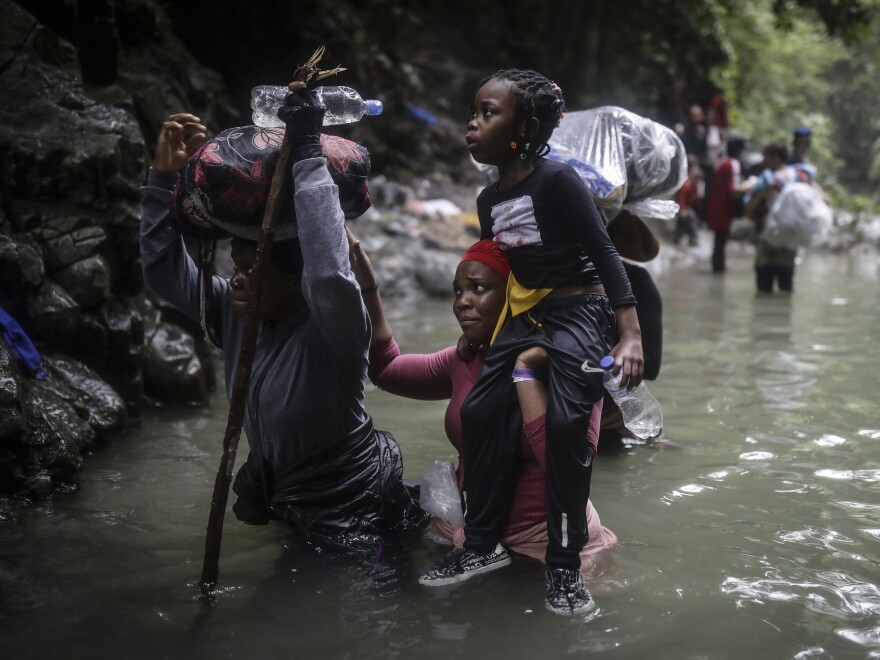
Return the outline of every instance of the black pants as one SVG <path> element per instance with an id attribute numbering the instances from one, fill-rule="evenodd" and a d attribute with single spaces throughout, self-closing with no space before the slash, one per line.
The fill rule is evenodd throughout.
<path id="1" fill-rule="evenodd" d="M 492 550 L 501 539 L 502 524 L 509 509 L 516 455 L 522 431 L 522 418 L 511 373 L 517 356 L 528 347 L 541 346 L 548 352 L 548 406 L 546 420 L 546 505 L 549 540 L 546 562 L 551 567 L 579 569 L 581 549 L 587 544 L 586 505 L 589 497 L 592 463 L 588 448 L 587 433 L 595 404 L 601 402 L 604 392 L 601 373 L 583 371 L 582 365 L 597 366 L 617 335 L 615 318 L 605 296 L 591 294 L 544 300 L 529 312 L 508 320 L 487 355 L 481 374 L 461 408 L 466 511 L 465 544 L 468 549 L 484 553 Z"/>
<path id="2" fill-rule="evenodd" d="M 756 253 L 755 269 L 756 273 L 756 283 L 758 291 L 769 293 L 773 292 L 775 280 L 780 291 L 791 293 L 793 289 L 793 282 L 795 267 L 796 251 L 785 248 L 772 246 L 760 240 Z"/>
<path id="3" fill-rule="evenodd" d="M 697 238 L 697 229 L 699 222 L 698 218 L 694 215 L 684 215 L 680 214 L 676 216 L 676 221 L 673 238 L 674 241 L 677 245 L 681 239 L 687 237 L 690 243 L 694 245 Z"/>
<path id="4" fill-rule="evenodd" d="M 726 246 L 729 236 L 729 232 L 714 231 L 714 244 L 712 258 L 712 271 L 715 273 L 721 273 L 726 271 L 725 254 Z"/>

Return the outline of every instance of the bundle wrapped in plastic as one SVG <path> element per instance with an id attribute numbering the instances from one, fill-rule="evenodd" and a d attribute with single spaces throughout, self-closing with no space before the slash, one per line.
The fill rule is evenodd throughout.
<path id="1" fill-rule="evenodd" d="M 598 207 L 608 209 L 618 209 L 625 205 L 637 210 L 640 216 L 671 219 L 679 208 L 669 198 L 683 185 L 687 177 L 687 155 L 683 144 L 674 131 L 656 122 L 616 106 L 603 106 L 592 109 L 568 113 L 555 131 L 549 144 L 551 151 L 547 157 L 569 164 L 576 170 L 592 194 Z"/>
<path id="2" fill-rule="evenodd" d="M 605 107 L 567 113 L 553 135 L 549 145 L 551 149 L 548 158 L 566 163 L 576 171 L 587 186 L 598 206 L 609 208 L 619 208 L 628 192 L 627 166 L 623 144 L 623 135 L 620 129 L 621 116 Z"/>
<path id="3" fill-rule="evenodd" d="M 767 217 L 767 223 L 761 239 L 769 245 L 793 250 L 807 246 L 815 235 L 832 225 L 832 211 L 815 188 L 808 183 L 794 182 L 787 185 L 775 196 Z"/>

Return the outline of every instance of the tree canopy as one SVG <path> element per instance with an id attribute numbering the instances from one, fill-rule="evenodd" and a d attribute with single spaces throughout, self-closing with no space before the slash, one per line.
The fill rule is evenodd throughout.
<path id="1" fill-rule="evenodd" d="M 368 134 L 378 166 L 430 171 L 443 157 L 461 153 L 460 144 L 447 145 L 450 132 L 427 127 L 409 112 L 413 106 L 425 109 L 459 129 L 477 81 L 498 68 L 513 66 L 538 69 L 563 86 L 569 110 L 611 103 L 666 122 L 673 121 L 670 97 L 684 93 L 684 103 L 705 102 L 714 84 L 723 87 L 731 105 L 734 128 L 751 136 L 754 147 L 771 139 L 789 138 L 792 126 L 806 122 L 815 129 L 814 152 L 823 169 L 857 185 L 866 179 L 870 146 L 880 135 L 876 109 L 880 95 L 880 23 L 877 0 L 515 0 L 475 3 L 469 0 L 317 0 L 309 3 L 243 3 L 238 0 L 196 0 L 187 3 L 162 2 L 178 35 L 200 61 L 219 72 L 229 88 L 230 107 L 243 121 L 249 114 L 249 89 L 257 84 L 286 82 L 294 69 L 320 45 L 327 46 L 326 64 L 340 63 L 350 69 L 338 79 L 386 102 L 386 120 L 354 129 Z M 147 0 L 89 0 L 22 0 L 41 20 L 75 41 L 78 37 L 68 18 L 99 7 L 110 19 L 114 14 L 121 49 L 155 37 L 126 30 L 126 16 L 149 10 Z"/>

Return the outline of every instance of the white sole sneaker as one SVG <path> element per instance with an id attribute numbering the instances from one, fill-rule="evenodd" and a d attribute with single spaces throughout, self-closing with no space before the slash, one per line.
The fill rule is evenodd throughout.
<path id="1" fill-rule="evenodd" d="M 545 601 L 545 608 L 552 613 L 562 616 L 569 616 L 588 613 L 596 608 L 596 604 L 594 600 L 591 599 L 588 604 L 576 609 L 566 610 L 561 610 L 551 607 L 550 604 Z"/>
<path id="2" fill-rule="evenodd" d="M 577 569 L 548 568 L 546 573 L 547 595 L 545 602 L 546 609 L 556 614 L 567 616 L 585 613 L 595 608 L 595 602 L 584 585 L 582 576 Z M 573 601 L 579 604 L 572 608 Z M 556 606 L 550 603 L 555 602 Z"/>
<path id="3" fill-rule="evenodd" d="M 438 567 L 421 576 L 418 581 L 425 586 L 444 586 L 464 581 L 476 575 L 482 574 L 508 566 L 511 562 L 510 556 L 499 543 L 493 552 L 487 555 L 479 555 L 467 550 L 453 557 L 451 561 L 445 562 Z"/>

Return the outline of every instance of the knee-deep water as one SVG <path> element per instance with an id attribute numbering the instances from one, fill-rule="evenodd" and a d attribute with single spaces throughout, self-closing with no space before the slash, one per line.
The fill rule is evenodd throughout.
<path id="1" fill-rule="evenodd" d="M 23 508 L 14 522 L 0 524 L 0 655 L 5 658 L 546 658 L 570 655 L 609 658 L 880 658 L 880 407 L 878 403 L 880 264 L 873 253 L 859 258 L 809 253 L 797 267 L 794 296 L 756 296 L 749 255 L 733 249 L 726 276 L 709 275 L 706 261 L 670 263 L 655 276 L 665 302 L 664 364 L 658 380 L 648 384 L 664 408 L 665 429 L 660 442 L 599 453 L 593 475 L 592 498 L 604 524 L 616 532 L 621 544 L 600 559 L 587 579 L 598 608 L 585 616 L 562 618 L 543 609 L 543 567 L 533 560 L 517 559 L 511 567 L 448 588 L 419 587 L 416 577 L 442 557 L 443 549 L 413 533 L 354 557 L 302 541 L 281 524 L 246 528 L 227 511 L 221 554 L 219 595 L 212 604 L 201 600 L 198 587 L 209 507 L 228 410 L 219 393 L 208 408 L 147 409 L 141 426 L 85 460 L 77 492 Z M 370 389 L 366 401 L 378 427 L 391 430 L 403 447 L 406 477 L 415 479 L 434 459 L 454 456 L 441 428 L 445 402 L 412 402 Z M 390 301 L 392 325 L 404 351 L 431 351 L 454 342 L 459 334 L 447 300 L 424 300 L 404 305 Z M 239 464 L 247 447 L 242 437 Z"/>

